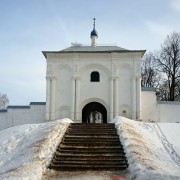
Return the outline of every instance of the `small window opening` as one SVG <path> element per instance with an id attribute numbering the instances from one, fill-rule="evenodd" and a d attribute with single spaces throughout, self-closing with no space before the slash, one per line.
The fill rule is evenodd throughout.
<path id="1" fill-rule="evenodd" d="M 100 81 L 100 77 L 99 72 L 95 71 L 91 73 L 91 82 L 99 82 Z"/>

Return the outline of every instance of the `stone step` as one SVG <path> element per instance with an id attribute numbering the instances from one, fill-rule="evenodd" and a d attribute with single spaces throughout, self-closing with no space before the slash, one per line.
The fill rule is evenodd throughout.
<path id="1" fill-rule="evenodd" d="M 93 154 L 97 153 L 98 154 L 113 153 L 122 153 L 125 151 L 122 149 L 74 149 L 72 152 L 72 149 L 68 150 L 69 149 L 60 149 L 62 148 L 56 150 L 61 153 L 70 153 L 74 154 L 78 153 L 89 154 Z"/>
<path id="2" fill-rule="evenodd" d="M 63 143 L 66 142 L 77 142 L 81 143 L 84 142 L 88 142 L 88 139 L 69 139 L 65 138 L 64 140 L 63 138 Z M 106 139 L 106 142 L 118 142 L 119 144 L 119 139 Z M 102 139 L 94 139 L 94 142 L 102 142 Z M 91 140 L 92 142 L 92 139 Z"/>
<path id="3" fill-rule="evenodd" d="M 90 146 L 92 147 L 77 145 L 79 146 L 68 146 L 61 144 L 58 146 L 58 150 L 59 148 L 64 149 L 72 150 L 79 149 L 90 149 L 94 150 L 99 149 L 120 149 L 124 147 L 122 145 L 116 146 Z"/>
<path id="4" fill-rule="evenodd" d="M 112 146 L 119 146 L 120 144 L 120 142 L 63 142 L 63 145 L 75 146 L 79 145 L 83 146 L 81 145 L 86 146 L 105 146 L 103 145 Z"/>
<path id="5" fill-rule="evenodd" d="M 106 126 L 102 125 L 99 126 L 95 125 L 80 125 L 72 126 L 74 125 L 69 125 L 69 128 L 74 128 L 74 129 L 78 128 L 76 129 L 80 128 L 79 129 L 85 128 L 89 129 L 87 128 L 91 129 L 92 127 L 93 129 L 97 128 L 102 129 L 110 129 L 108 128 L 112 129 L 116 127 L 111 125 L 110 126 L 104 125 Z"/>
<path id="6" fill-rule="evenodd" d="M 108 125 L 108 127 L 112 126 L 110 127 L 115 127 L 115 124 L 113 123 L 71 123 L 70 126 L 80 126 L 78 127 L 85 126 L 94 126 L 107 127 Z"/>
<path id="7" fill-rule="evenodd" d="M 79 165 L 52 165 L 48 168 L 52 169 L 53 168 L 54 170 L 67 171 L 75 171 L 90 170 L 102 170 L 100 171 L 106 170 L 110 171 L 111 169 L 111 171 L 122 170 L 126 169 L 129 166 L 125 165 L 84 165 L 84 166 L 77 164 Z"/>
<path id="8" fill-rule="evenodd" d="M 79 161 L 87 160 L 90 161 L 88 160 L 96 161 L 100 160 L 100 162 L 103 158 L 104 161 L 119 160 L 117 161 L 126 160 L 126 157 L 125 159 L 124 154 L 121 155 L 119 154 L 115 156 L 111 156 L 107 155 L 105 157 L 105 155 L 102 157 L 98 155 L 93 155 L 93 156 L 85 154 L 87 155 L 82 154 L 84 155 L 82 156 L 77 156 L 77 154 L 73 155 L 72 154 L 70 155 L 61 154 L 61 155 L 56 154 L 54 157 L 54 160 L 60 161 L 61 160 L 70 160 L 74 161 L 72 160 Z"/>
<path id="9" fill-rule="evenodd" d="M 113 138 L 119 139 L 119 136 L 117 135 L 110 135 L 112 134 L 106 135 L 96 135 L 98 136 L 92 135 L 93 136 L 89 135 L 82 135 L 84 136 L 80 135 L 75 135 L 65 134 L 64 140 L 66 137 L 67 139 L 70 138 L 79 139 L 77 138 L 82 139 L 103 139 L 101 140 L 108 139 L 115 139 Z"/>
<path id="10" fill-rule="evenodd" d="M 101 160 L 97 161 L 66 161 L 60 160 L 62 161 L 56 161 L 56 160 L 51 163 L 54 165 L 63 164 L 67 164 L 67 165 L 71 164 L 73 165 L 78 164 L 76 165 L 80 164 L 84 166 L 85 165 L 126 165 L 126 161 L 125 160 L 119 161 L 115 160 L 107 161 L 102 160 L 100 161 Z"/>
<path id="11" fill-rule="evenodd" d="M 83 162 L 81 163 L 86 162 L 102 162 L 100 161 L 107 162 L 125 162 L 126 160 L 126 158 L 122 157 L 123 158 L 118 157 L 120 158 L 115 157 L 117 158 L 113 157 L 115 158 L 111 158 L 107 159 L 109 158 L 104 159 L 100 158 L 96 157 L 98 158 L 89 159 L 91 158 L 70 158 L 66 157 L 68 158 L 54 158 L 52 162 L 54 163 L 54 162 L 58 163 L 56 162 Z"/>
<path id="12" fill-rule="evenodd" d="M 92 156 L 96 157 L 100 155 L 96 153 L 88 153 L 84 154 L 79 152 L 79 153 L 68 152 L 64 153 L 63 151 L 63 153 L 56 151 L 55 157 L 56 155 L 56 157 L 65 156 L 71 156 L 75 157 L 86 156 Z M 105 153 L 100 156 L 103 158 L 105 157 L 106 159 L 106 156 L 110 156 L 123 157 L 124 156 L 124 152 L 121 152 L 117 153 Z"/>
<path id="13" fill-rule="evenodd" d="M 111 131 L 107 130 L 98 130 L 98 133 L 97 130 L 92 130 L 94 131 L 90 130 L 69 130 L 65 133 L 69 134 L 73 133 L 72 134 L 76 133 L 89 134 L 93 133 L 94 134 L 100 134 L 104 133 L 111 134 L 117 134 L 117 132 L 113 130 L 114 131 L 110 130 Z"/>
<path id="14" fill-rule="evenodd" d="M 128 166 L 123 147 L 121 143 L 114 124 L 86 124 L 72 123 L 69 127 L 65 134 L 61 143 L 56 150 L 55 155 L 53 159 L 49 168 L 53 168 L 55 170 L 75 171 L 76 170 L 115 170 L 126 169 Z"/>
<path id="15" fill-rule="evenodd" d="M 68 131 L 97 131 L 97 128 L 69 128 Z M 117 132 L 116 129 L 109 128 L 105 128 L 101 129 L 103 128 L 98 128 L 98 131 L 102 131 L 111 132 Z"/>
<path id="16" fill-rule="evenodd" d="M 67 132 L 65 133 L 68 135 L 74 135 L 75 137 L 75 135 L 79 136 L 80 135 L 85 136 L 89 136 L 89 135 L 93 136 L 94 134 L 94 136 L 98 135 L 96 136 L 103 135 L 101 136 L 106 135 L 112 135 L 110 136 L 118 134 L 114 132 L 115 133 L 105 133 L 101 132 L 103 133 L 99 132 L 72 132 L 74 133 L 70 132 L 71 133 Z"/>

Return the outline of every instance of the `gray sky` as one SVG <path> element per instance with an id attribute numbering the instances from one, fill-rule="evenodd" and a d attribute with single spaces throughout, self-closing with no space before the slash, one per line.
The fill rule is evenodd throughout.
<path id="1" fill-rule="evenodd" d="M 180 31 L 180 0 L 93 0 L 89 1 L 83 0 L 0 0 L 0 92 L 8 95 L 11 105 L 27 105 L 31 101 L 45 101 L 46 85 L 45 79 L 46 65 L 46 61 L 41 51 L 46 50 L 61 50 L 71 45 L 71 42 L 77 42 L 85 44 L 90 44 L 90 33 L 93 27 L 93 23 L 92 19 L 96 16 L 96 28 L 99 35 L 98 44 L 113 44 L 117 43 L 118 46 L 128 49 L 145 49 L 149 51 L 158 50 L 168 34 L 174 31 Z"/>

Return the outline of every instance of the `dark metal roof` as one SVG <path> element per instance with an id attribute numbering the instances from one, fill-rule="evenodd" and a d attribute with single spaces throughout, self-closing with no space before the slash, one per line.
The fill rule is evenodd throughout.
<path id="1" fill-rule="evenodd" d="M 144 91 L 155 91 L 155 88 L 153 87 L 141 87 L 141 90 Z"/>
<path id="2" fill-rule="evenodd" d="M 46 102 L 30 102 L 29 106 L 30 105 L 46 105 Z"/>
<path id="3" fill-rule="evenodd" d="M 0 109 L 0 112 L 7 112 L 7 109 Z"/>
<path id="4" fill-rule="evenodd" d="M 180 101 L 159 101 L 156 103 L 161 104 L 169 104 L 180 105 Z"/>
<path id="5" fill-rule="evenodd" d="M 133 53 L 137 52 L 142 53 L 142 57 L 146 51 L 147 50 L 129 50 L 116 46 L 98 46 L 94 47 L 90 46 L 76 45 L 78 46 L 72 46 L 67 48 L 60 51 L 42 51 L 42 52 L 47 59 L 47 53 L 76 53 L 74 52 L 79 53 L 109 53 L 113 52 L 124 53 Z"/>
<path id="6" fill-rule="evenodd" d="M 23 106 L 15 105 L 11 105 L 6 108 L 8 109 L 30 109 L 30 106 Z"/>

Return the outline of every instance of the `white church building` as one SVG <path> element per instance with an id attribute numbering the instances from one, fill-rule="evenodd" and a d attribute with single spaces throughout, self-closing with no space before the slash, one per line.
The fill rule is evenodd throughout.
<path id="1" fill-rule="evenodd" d="M 0 110 L 0 129 L 5 129 L 5 128 L 21 124 L 30 123 L 36 123 L 65 118 L 69 118 L 77 122 L 92 123 L 90 122 L 103 123 L 107 123 L 117 116 L 124 116 L 131 119 L 143 121 L 156 122 L 180 122 L 180 102 L 157 102 L 155 92 L 153 88 L 141 88 L 141 60 L 146 50 L 129 50 L 116 46 L 99 46 L 97 42 L 98 40 L 98 34 L 95 28 L 95 21 L 94 23 L 94 27 L 90 35 L 91 41 L 91 45 L 87 46 L 75 43 L 71 47 L 58 51 L 42 51 L 47 61 L 46 80 L 46 102 L 31 102 L 29 106 L 8 106 L 6 110 Z"/>

